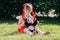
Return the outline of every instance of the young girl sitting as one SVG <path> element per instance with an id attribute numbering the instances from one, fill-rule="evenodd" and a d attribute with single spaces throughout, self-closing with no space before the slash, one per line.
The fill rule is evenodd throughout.
<path id="1" fill-rule="evenodd" d="M 39 30 L 37 27 L 38 27 L 39 22 L 38 22 L 34 13 L 33 7 L 31 3 L 26 3 L 23 6 L 22 14 L 18 22 L 18 31 L 21 32 L 31 35 L 31 36 L 35 34 L 33 32 L 36 31 L 36 33 L 41 35 L 46 35 L 49 34 L 49 32 L 43 32 Z M 28 20 L 28 19 L 30 19 Z M 30 20 L 30 21 L 29 21 Z"/>

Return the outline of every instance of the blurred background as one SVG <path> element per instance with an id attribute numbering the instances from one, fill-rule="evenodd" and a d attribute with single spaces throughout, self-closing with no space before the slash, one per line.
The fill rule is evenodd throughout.
<path id="1" fill-rule="evenodd" d="M 39 17 L 48 17 L 55 18 L 53 17 L 58 18 L 60 17 L 60 0 L 0 0 L 0 19 L 8 19 L 12 18 L 16 19 L 16 16 L 21 15 L 22 10 L 24 2 L 25 3 L 32 3 L 35 11 L 36 16 Z"/>

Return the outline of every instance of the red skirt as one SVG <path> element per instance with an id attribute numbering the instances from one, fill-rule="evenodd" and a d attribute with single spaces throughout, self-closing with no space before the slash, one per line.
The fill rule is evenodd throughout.
<path id="1" fill-rule="evenodd" d="M 25 28 L 27 27 L 24 25 L 20 28 L 18 28 L 18 31 L 23 33 Z"/>

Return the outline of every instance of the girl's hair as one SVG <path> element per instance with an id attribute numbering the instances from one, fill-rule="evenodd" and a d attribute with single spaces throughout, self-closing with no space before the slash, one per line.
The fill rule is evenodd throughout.
<path id="1" fill-rule="evenodd" d="M 24 10 L 27 4 L 28 4 L 28 6 L 32 7 L 31 10 L 32 8 L 32 12 L 31 13 L 33 17 L 34 22 L 36 18 L 35 16 L 33 7 L 31 3 L 26 3 L 23 5 L 22 16 L 23 20 L 26 20 L 25 16 L 24 18 L 25 14 Z"/>

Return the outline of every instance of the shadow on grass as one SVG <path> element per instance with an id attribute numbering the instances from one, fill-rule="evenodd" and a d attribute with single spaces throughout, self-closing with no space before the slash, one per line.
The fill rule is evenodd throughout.
<path id="1" fill-rule="evenodd" d="M 17 31 L 15 31 L 13 32 L 2 35 L 0 35 L 1 36 L 6 36 L 13 35 L 22 34 L 24 34 Z"/>
<path id="2" fill-rule="evenodd" d="M 18 23 L 18 20 L 14 19 L 0 19 L 0 24 L 5 24 L 3 23 L 11 24 Z"/>

